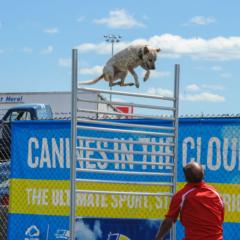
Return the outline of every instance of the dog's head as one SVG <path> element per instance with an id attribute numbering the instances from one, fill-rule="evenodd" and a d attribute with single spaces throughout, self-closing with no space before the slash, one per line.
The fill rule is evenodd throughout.
<path id="1" fill-rule="evenodd" d="M 151 48 L 147 46 L 144 46 L 140 51 L 140 55 L 143 62 L 142 65 L 143 65 L 145 69 L 150 70 L 154 70 L 155 68 L 155 63 L 157 59 L 157 53 L 161 51 L 161 49 L 159 48 L 155 49 L 157 48 Z"/>

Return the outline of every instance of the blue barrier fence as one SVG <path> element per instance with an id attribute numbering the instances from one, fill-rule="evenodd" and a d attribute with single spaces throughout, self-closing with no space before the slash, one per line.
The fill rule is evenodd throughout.
<path id="1" fill-rule="evenodd" d="M 8 240 L 21 239 L 68 239 L 69 235 L 68 217 L 69 211 L 69 175 L 70 157 L 69 153 L 70 145 L 70 121 L 34 121 L 30 122 L 12 123 L 12 150 L 11 173 L 10 206 Z M 238 239 L 238 232 L 240 228 L 240 174 L 240 119 L 231 118 L 223 119 L 181 119 L 179 128 L 178 189 L 184 185 L 184 178 L 181 167 L 192 160 L 199 162 L 204 166 L 206 175 L 205 180 L 209 183 L 214 185 L 221 194 L 225 203 L 224 239 Z M 134 201 L 127 199 L 122 206 L 119 199 L 94 199 L 91 205 L 83 205 L 91 202 L 91 198 L 84 199 L 80 198 L 79 203 L 82 209 L 87 208 L 86 214 L 77 220 L 77 239 L 90 239 L 116 240 L 133 239 L 153 239 L 160 222 L 156 214 L 159 210 L 159 219 L 167 209 L 163 199 L 155 199 L 153 205 L 151 201 L 144 200 L 133 210 L 127 201 Z M 93 156 L 104 159 L 105 158 L 114 160 L 116 156 L 109 154 L 101 154 L 94 152 Z M 99 164 L 89 163 L 95 169 L 109 169 L 108 164 Z M 98 133 L 107 138 L 121 138 L 122 136 L 109 133 Z M 140 124 L 151 125 L 156 120 L 134 120 Z M 104 148 L 112 148 L 117 146 L 103 144 L 99 147 L 92 141 L 89 146 Z M 177 240 L 183 236 L 183 230 L 178 222 L 177 233 Z M 163 161 L 168 160 L 149 156 L 145 161 Z M 91 132 L 79 131 L 77 135 L 92 136 Z M 120 165 L 114 167 L 129 169 L 130 165 Z M 152 168 L 148 171 L 163 171 L 158 168 Z M 132 139 L 140 137 L 138 136 L 123 136 Z M 127 146 L 118 145 L 119 150 Z M 161 141 L 153 137 L 151 141 Z M 154 151 L 161 151 L 157 146 Z M 153 151 L 150 146 L 147 151 Z M 82 177 L 92 177 L 87 174 Z M 99 178 L 107 177 L 101 174 Z M 115 176 L 117 180 L 122 177 Z M 149 206 L 153 207 L 152 211 Z M 97 212 L 100 207 L 101 211 Z M 115 217 L 111 216 L 116 213 Z"/>

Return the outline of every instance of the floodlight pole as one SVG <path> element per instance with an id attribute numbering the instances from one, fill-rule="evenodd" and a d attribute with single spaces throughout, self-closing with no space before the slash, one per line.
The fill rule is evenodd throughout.
<path id="1" fill-rule="evenodd" d="M 114 53 L 114 44 L 121 41 L 120 40 L 122 37 L 119 35 L 109 34 L 111 35 L 104 35 L 105 40 L 106 42 L 110 42 L 111 44 L 112 49 L 111 54 L 113 57 Z M 110 102 L 112 102 L 112 94 L 110 94 Z M 112 86 L 110 86 L 110 90 L 112 90 Z"/>

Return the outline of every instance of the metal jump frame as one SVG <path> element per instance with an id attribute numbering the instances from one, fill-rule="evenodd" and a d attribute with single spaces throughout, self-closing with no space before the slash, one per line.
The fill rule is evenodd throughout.
<path id="1" fill-rule="evenodd" d="M 166 97 L 154 95 L 104 90 L 78 87 L 78 49 L 72 49 L 72 77 L 71 122 L 71 168 L 70 214 L 70 230 L 71 240 L 75 240 L 76 199 L 76 194 L 80 192 L 88 193 L 117 194 L 135 195 L 158 196 L 171 196 L 176 191 L 177 173 L 178 141 L 178 126 L 179 92 L 180 64 L 175 64 L 174 85 L 174 97 Z M 143 143 L 146 144 L 150 144 L 167 145 L 173 147 L 173 153 L 162 153 L 163 156 L 169 156 L 173 157 L 173 163 L 152 163 L 134 162 L 134 164 L 146 164 L 166 166 L 172 167 L 173 172 L 171 173 L 144 172 L 145 175 L 170 176 L 173 182 L 164 182 L 160 183 L 152 182 L 135 182 L 133 184 L 150 185 L 155 185 L 170 186 L 172 190 L 171 192 L 152 193 L 150 192 L 120 192 L 114 191 L 108 192 L 104 191 L 82 190 L 76 190 L 76 183 L 82 181 L 95 182 L 91 179 L 77 179 L 76 174 L 78 172 L 85 172 L 113 174 L 126 174 L 139 175 L 144 173 L 138 172 L 103 170 L 81 169 L 76 167 L 77 160 L 87 161 L 87 158 L 77 158 L 76 152 L 80 150 L 82 151 L 93 150 L 90 148 L 85 148 L 77 146 L 76 141 L 79 139 L 85 140 L 90 138 L 77 136 L 77 129 L 92 130 L 100 131 L 102 130 L 111 132 L 113 129 L 109 128 L 82 126 L 76 124 L 79 122 L 84 123 L 89 122 L 96 125 L 99 121 L 91 119 L 78 119 L 77 112 L 78 90 L 83 91 L 97 93 L 114 94 L 118 95 L 159 100 L 170 101 L 173 103 L 173 107 L 158 106 L 135 103 L 131 103 L 132 106 L 149 109 L 164 110 L 172 111 L 173 115 L 169 117 L 152 115 L 150 116 L 142 114 L 126 114 L 118 112 L 111 113 L 111 115 L 127 117 L 151 119 L 158 119 L 172 121 L 174 127 L 158 126 L 144 126 L 145 129 L 150 128 L 151 131 L 134 130 L 115 128 L 113 132 L 138 134 L 139 135 L 143 134 L 144 135 L 172 137 L 175 140 L 171 143 Z M 101 125 L 110 125 L 115 127 L 119 127 L 123 126 L 128 127 L 141 127 L 137 124 L 129 124 L 117 122 L 101 121 Z M 102 138 L 96 138 L 92 137 L 89 139 L 97 141 L 120 142 L 138 144 L 142 143 L 135 141 L 121 140 Z M 108 114 L 108 112 L 99 112 L 88 109 L 80 109 L 78 110 L 87 113 L 93 113 Z M 160 153 L 152 153 L 132 151 L 124 153 L 141 154 L 153 154 L 157 155 Z M 107 99 L 104 104 L 122 105 L 122 102 L 113 101 L 109 102 Z M 176 240 L 176 229 L 175 226 L 171 232 L 171 239 Z M 81 99 L 82 102 L 87 102 L 102 103 L 102 101 L 97 100 L 97 101 Z M 110 152 L 119 153 L 120 150 L 104 149 L 105 152 Z M 131 182 L 111 181 L 111 183 L 119 183 L 130 184 L 134 182 Z M 172 131 L 172 133 L 155 131 L 153 130 L 167 130 Z M 94 162 L 101 161 L 98 159 L 90 159 Z M 110 182 L 106 180 L 98 180 L 98 182 Z M 111 162 L 108 160 L 100 160 L 103 162 Z M 124 163 L 122 159 L 120 163 Z"/>

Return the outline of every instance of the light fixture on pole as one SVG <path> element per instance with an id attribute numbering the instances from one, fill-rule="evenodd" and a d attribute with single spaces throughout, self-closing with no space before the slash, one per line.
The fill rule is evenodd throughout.
<path id="1" fill-rule="evenodd" d="M 104 35 L 105 41 L 111 43 L 112 51 L 111 53 L 113 57 L 114 51 L 114 44 L 120 42 L 120 41 L 122 37 L 119 35 L 109 34 L 111 35 Z M 112 94 L 110 94 L 110 101 L 112 101 Z M 112 87 L 110 87 L 110 90 L 112 90 Z"/>

